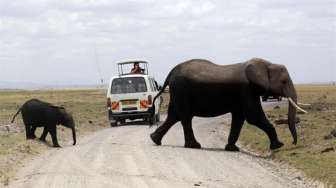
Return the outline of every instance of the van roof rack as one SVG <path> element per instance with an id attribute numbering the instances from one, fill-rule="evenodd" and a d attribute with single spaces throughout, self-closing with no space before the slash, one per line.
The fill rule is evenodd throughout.
<path id="1" fill-rule="evenodd" d="M 143 60 L 131 60 L 129 61 L 118 62 L 117 64 L 118 68 L 118 72 L 119 76 L 126 75 L 135 74 L 130 72 L 132 71 L 128 70 L 124 71 L 125 65 L 129 70 L 130 66 L 128 65 L 132 64 L 133 65 L 135 63 L 139 63 L 139 64 L 143 71 L 141 72 L 143 73 L 137 73 L 139 74 L 148 75 L 148 62 Z"/>

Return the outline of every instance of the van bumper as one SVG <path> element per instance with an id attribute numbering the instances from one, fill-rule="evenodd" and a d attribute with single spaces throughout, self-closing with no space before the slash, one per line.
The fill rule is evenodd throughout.
<path id="1" fill-rule="evenodd" d="M 118 113 L 114 113 L 110 110 L 108 110 L 108 117 L 110 121 L 114 121 L 122 119 L 142 119 L 150 117 L 151 113 L 148 111 L 150 110 L 148 110 L 144 112 L 126 112 Z"/>

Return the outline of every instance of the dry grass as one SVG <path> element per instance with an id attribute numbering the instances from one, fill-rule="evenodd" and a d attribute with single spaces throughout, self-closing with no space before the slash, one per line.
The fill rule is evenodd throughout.
<path id="1" fill-rule="evenodd" d="M 77 133 L 77 138 L 84 134 L 103 128 L 108 126 L 105 104 L 106 99 L 104 90 L 50 90 L 48 91 L 0 91 L 0 126 L 9 125 L 11 119 L 21 105 L 26 101 L 32 98 L 37 98 L 58 105 L 64 106 L 73 116 L 75 120 Z M 50 135 L 47 136 L 47 140 L 48 144 L 40 143 L 37 139 L 32 141 L 26 141 L 21 116 L 18 116 L 14 124 L 10 126 L 19 130 L 17 133 L 13 132 L 0 131 L 0 182 L 3 184 L 7 184 L 11 176 L 19 166 L 23 164 L 22 161 L 35 155 L 46 149 L 51 149 L 50 145 L 52 145 Z M 68 129 L 62 126 L 58 126 L 58 139 L 61 146 L 70 145 L 68 142 L 72 139 L 71 130 Z M 42 128 L 39 128 L 36 135 L 39 137 Z"/>
<path id="2" fill-rule="evenodd" d="M 336 149 L 336 138 L 330 139 L 325 139 L 324 137 L 330 134 L 331 130 L 336 129 L 336 86 L 305 85 L 300 85 L 296 87 L 298 92 L 300 102 L 309 103 L 313 105 L 304 108 L 310 113 L 299 115 L 301 120 L 300 125 L 298 128 L 298 134 L 300 138 L 299 142 L 297 146 L 291 145 L 292 139 L 290 133 L 286 125 L 275 125 L 280 140 L 285 143 L 285 147 L 274 153 L 273 159 L 277 161 L 285 162 L 305 172 L 311 178 L 325 182 L 333 186 L 336 186 L 336 151 L 321 152 L 327 148 L 332 149 Z M 261 153 L 268 151 L 269 143 L 268 139 L 263 132 L 253 126 L 247 124 L 243 129 L 240 137 L 240 141 L 254 151 Z M 277 110 L 269 110 L 267 113 L 270 120 L 273 121 L 276 119 L 287 116 L 287 110 L 285 106 Z"/>

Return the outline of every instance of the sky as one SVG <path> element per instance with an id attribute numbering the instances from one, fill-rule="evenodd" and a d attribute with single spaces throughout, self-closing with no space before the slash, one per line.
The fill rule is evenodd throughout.
<path id="1" fill-rule="evenodd" d="M 336 0 L 248 0 L 244 1 L 230 0 L 77 0 L 0 0 L 0 82 L 9 84 L 26 83 L 57 85 L 86 85 L 99 84 L 101 77 L 106 82 L 117 73 L 116 62 L 127 60 L 140 59 L 149 61 L 149 73 L 155 77 L 159 82 L 163 82 L 168 72 L 177 64 L 190 59 L 197 58 L 207 59 L 215 63 L 224 65 L 242 62 L 254 57 L 264 58 L 272 62 L 285 65 L 295 83 L 329 82 L 336 80 Z"/>

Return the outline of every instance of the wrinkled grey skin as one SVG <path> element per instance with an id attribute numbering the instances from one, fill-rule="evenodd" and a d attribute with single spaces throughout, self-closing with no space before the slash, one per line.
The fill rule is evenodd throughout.
<path id="1" fill-rule="evenodd" d="M 31 99 L 22 105 L 22 106 L 14 116 L 12 120 L 12 124 L 14 121 L 16 116 L 21 112 L 26 131 L 26 139 L 36 139 L 35 133 L 36 127 L 44 127 L 43 133 L 40 138 L 41 141 L 45 141 L 47 134 L 50 133 L 54 147 L 61 147 L 58 143 L 57 136 L 57 129 L 56 125 L 62 125 L 72 130 L 73 140 L 73 145 L 77 144 L 76 143 L 76 134 L 74 121 L 72 115 L 66 112 L 66 110 L 62 107 L 55 106 L 49 103 L 41 101 L 37 99 Z"/>
<path id="2" fill-rule="evenodd" d="M 274 127 L 268 120 L 263 111 L 260 100 L 260 96 L 267 95 L 277 95 L 285 97 L 290 97 L 297 103 L 297 94 L 288 72 L 285 66 L 271 63 L 263 59 L 258 58 L 254 58 L 243 63 L 228 65 L 218 65 L 206 60 L 198 59 L 190 60 L 180 64 L 171 70 L 162 88 L 159 93 L 154 99 L 155 100 L 161 95 L 165 88 L 169 85 L 170 93 L 170 99 L 167 120 L 151 134 L 151 139 L 159 146 L 163 137 L 166 133 L 176 122 L 181 121 L 184 130 L 185 142 L 185 147 L 192 148 L 200 148 L 201 146 L 195 139 L 192 128 L 192 119 L 194 116 L 205 117 L 213 117 L 228 113 L 232 114 L 231 130 L 229 135 L 228 142 L 225 149 L 229 151 L 239 151 L 239 148 L 235 145 L 244 122 L 246 121 L 251 124 L 256 126 L 266 133 L 270 141 L 270 149 L 276 149 L 284 146 L 279 140 Z M 296 108 L 289 104 L 288 114 L 289 128 L 293 138 L 293 144 L 297 144 L 297 135 L 295 125 Z M 155 107 L 152 107 L 152 113 Z"/>

